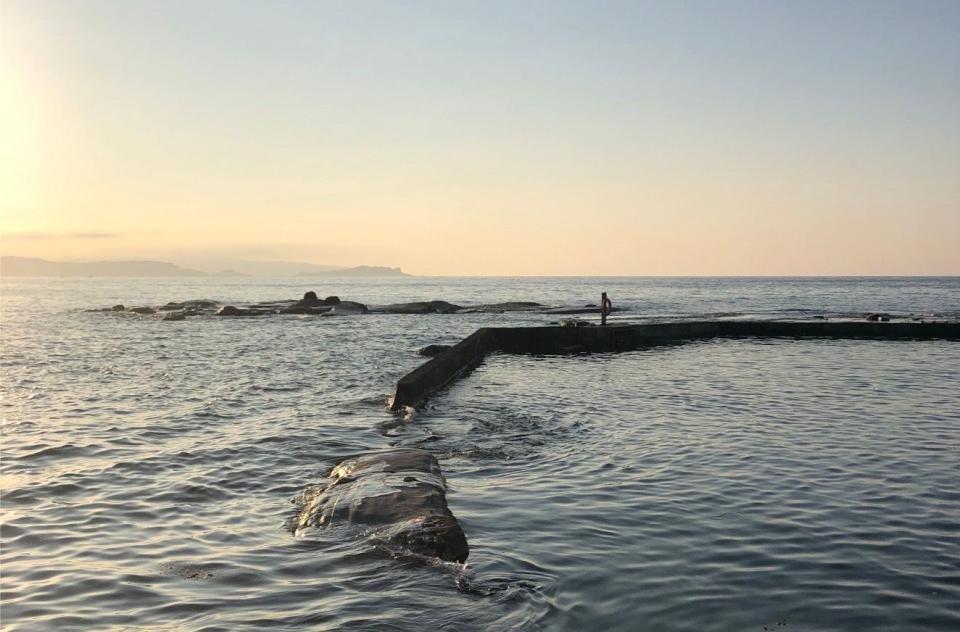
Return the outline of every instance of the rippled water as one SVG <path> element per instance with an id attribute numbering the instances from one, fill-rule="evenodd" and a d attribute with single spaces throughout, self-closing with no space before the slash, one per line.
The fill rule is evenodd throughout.
<path id="1" fill-rule="evenodd" d="M 414 351 L 426 343 L 455 341 L 483 325 L 549 323 L 550 317 L 535 314 L 377 315 L 336 318 L 283 316 L 254 319 L 201 318 L 173 323 L 82 309 L 206 298 L 235 302 L 296 297 L 308 289 L 371 303 L 438 298 L 466 304 L 516 299 L 558 303 L 594 302 L 605 288 L 629 318 L 850 316 L 872 311 L 927 318 L 960 316 L 960 279 L 419 279 L 383 281 L 135 280 L 4 280 L 2 287 L 2 616 L 4 629 L 389 629 L 855 630 L 956 630 L 960 624 L 960 342 L 710 340 L 628 353 L 557 357 L 495 356 L 406 421 L 390 414 L 383 405 L 397 378 L 424 361 Z M 342 456 L 392 445 L 424 447 L 440 457 L 450 487 L 449 502 L 471 542 L 469 564 L 432 563 L 379 548 L 356 534 L 336 529 L 290 532 L 299 499 Z"/>

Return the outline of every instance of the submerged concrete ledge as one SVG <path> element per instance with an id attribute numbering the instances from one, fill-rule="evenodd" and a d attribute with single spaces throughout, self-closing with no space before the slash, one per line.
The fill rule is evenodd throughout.
<path id="1" fill-rule="evenodd" d="M 496 351 L 514 354 L 557 354 L 591 352 L 629 351 L 647 346 L 677 341 L 711 338 L 763 337 L 901 340 L 960 339 L 960 322 L 779 321 L 693 321 L 687 322 L 579 327 L 521 327 L 481 328 L 449 349 L 442 352 L 399 380 L 391 406 L 394 411 L 420 406 L 433 394 L 480 363 L 487 354 Z"/>

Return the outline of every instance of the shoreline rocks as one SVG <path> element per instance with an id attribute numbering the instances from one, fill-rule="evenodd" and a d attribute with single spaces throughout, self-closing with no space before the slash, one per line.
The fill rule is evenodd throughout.
<path id="1" fill-rule="evenodd" d="M 305 503 L 296 523 L 297 531 L 312 527 L 322 527 L 338 524 L 359 526 L 376 539 L 418 554 L 453 562 L 465 562 L 469 554 L 469 546 L 462 528 L 448 507 L 446 497 L 446 482 L 436 458 L 428 452 L 417 449 L 397 449 L 349 457 L 339 462 L 330 472 L 328 486 Z"/>
<path id="2" fill-rule="evenodd" d="M 404 314 L 408 315 L 500 313 L 519 312 L 550 315 L 569 315 L 591 313 L 599 313 L 599 307 L 590 304 L 583 307 L 573 306 L 548 306 L 534 301 L 514 301 L 464 306 L 441 300 L 418 301 L 369 306 L 355 301 L 343 300 L 338 295 L 331 295 L 321 299 L 315 291 L 306 291 L 300 299 L 282 299 L 240 304 L 225 304 L 209 299 L 197 299 L 181 301 L 171 301 L 159 306 L 143 306 L 128 308 L 121 304 L 87 311 L 110 311 L 143 315 L 159 314 L 162 320 L 164 313 L 181 312 L 185 316 L 215 315 L 219 316 L 246 317 L 274 315 L 297 315 L 330 316 L 372 314 Z M 179 320 L 175 317 L 167 320 Z"/>
<path id="3" fill-rule="evenodd" d="M 239 316 L 241 317 L 256 316 L 271 314 L 275 314 L 275 311 L 249 308 L 240 308 L 230 305 L 226 305 L 219 309 L 216 313 L 217 316 Z"/>
<path id="4" fill-rule="evenodd" d="M 377 306 L 371 310 L 375 313 L 404 314 L 428 314 L 432 313 L 443 314 L 448 314 L 455 313 L 463 308 L 461 306 L 440 300 L 434 300 L 430 301 L 421 301 L 405 303 L 400 303 Z"/>

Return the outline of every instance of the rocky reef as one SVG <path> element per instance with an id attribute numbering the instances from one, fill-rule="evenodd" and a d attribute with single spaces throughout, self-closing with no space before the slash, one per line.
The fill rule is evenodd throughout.
<path id="1" fill-rule="evenodd" d="M 334 294 L 321 299 L 315 291 L 308 291 L 299 299 L 285 299 L 244 304 L 223 303 L 208 299 L 201 299 L 167 303 L 159 306 L 144 306 L 128 307 L 121 305 L 88 311 L 114 312 L 144 316 L 154 316 L 165 321 L 181 321 L 193 316 L 212 315 L 223 317 L 250 317 L 276 315 L 314 315 L 327 317 L 349 315 L 376 314 L 393 314 L 412 315 L 523 312 L 549 314 L 569 314 L 600 313 L 596 305 L 555 307 L 528 301 L 516 301 L 464 306 L 441 300 L 419 301 L 378 305 L 370 305 L 342 299 Z"/>
<path id="2" fill-rule="evenodd" d="M 453 562 L 465 562 L 469 553 L 469 547 L 462 528 L 448 507 L 446 497 L 446 482 L 436 458 L 428 452 L 416 449 L 399 449 L 354 456 L 341 460 L 329 473 L 329 484 L 305 502 L 296 522 L 297 533 L 311 527 L 323 527 L 340 524 L 359 527 L 376 541 L 414 553 Z"/>

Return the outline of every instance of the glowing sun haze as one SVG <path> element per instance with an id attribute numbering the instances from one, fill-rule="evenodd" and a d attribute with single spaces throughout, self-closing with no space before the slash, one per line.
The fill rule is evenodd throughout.
<path id="1" fill-rule="evenodd" d="M 204 253 L 344 265 L 392 265 L 416 274 L 684 275 L 689 274 L 960 274 L 960 2 L 374 2 L 98 1 L 3 0 L 0 7 L 0 226 L 3 254 L 62 259 L 154 258 L 170 260 Z"/>

